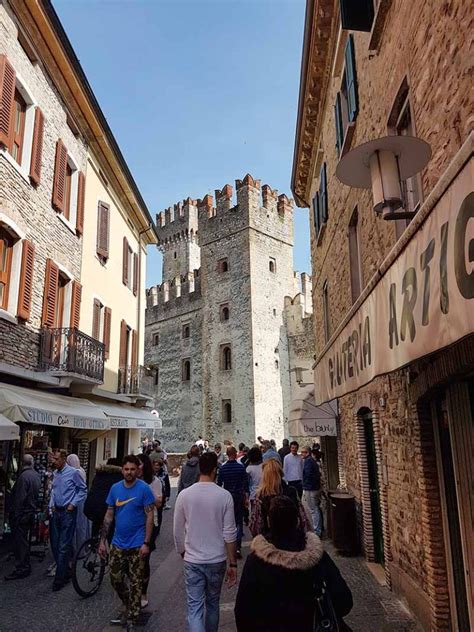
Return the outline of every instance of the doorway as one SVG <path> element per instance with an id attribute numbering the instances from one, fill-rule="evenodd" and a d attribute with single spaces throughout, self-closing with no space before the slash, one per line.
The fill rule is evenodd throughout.
<path id="1" fill-rule="evenodd" d="M 117 446 L 116 457 L 121 460 L 128 454 L 129 434 L 129 429 L 117 429 Z"/>
<path id="2" fill-rule="evenodd" d="M 384 548 L 380 497 L 379 476 L 378 471 L 375 440 L 372 414 L 368 411 L 361 415 L 363 421 L 368 475 L 369 494 L 372 523 L 372 531 L 374 550 L 374 562 L 384 565 Z"/>

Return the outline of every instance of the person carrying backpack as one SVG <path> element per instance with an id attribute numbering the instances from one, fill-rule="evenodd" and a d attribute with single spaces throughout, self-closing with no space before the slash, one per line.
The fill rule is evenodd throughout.
<path id="1" fill-rule="evenodd" d="M 238 632 L 294 632 L 313 632 L 321 630 L 346 631 L 351 629 L 342 621 L 352 608 L 353 603 L 351 591 L 331 558 L 323 549 L 320 539 L 311 531 L 305 533 L 301 526 L 297 506 L 291 498 L 282 495 L 272 498 L 268 514 L 269 532 L 267 536 L 259 535 L 252 541 L 250 554 L 245 563 L 238 591 L 234 613 Z"/>

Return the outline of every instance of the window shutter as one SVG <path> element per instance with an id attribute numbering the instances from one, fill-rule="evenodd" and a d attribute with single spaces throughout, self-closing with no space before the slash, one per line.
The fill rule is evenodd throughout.
<path id="1" fill-rule="evenodd" d="M 61 140 L 57 140 L 56 148 L 55 169 L 54 174 L 52 203 L 54 208 L 59 212 L 63 212 L 65 204 L 66 170 L 67 162 L 67 149 Z"/>
<path id="2" fill-rule="evenodd" d="M 348 103 L 348 114 L 349 122 L 353 122 L 356 120 L 358 112 L 358 90 L 356 70 L 355 59 L 355 52 L 353 35 L 350 33 L 346 47 L 345 53 L 346 83 Z"/>
<path id="3" fill-rule="evenodd" d="M 111 323 L 111 316 L 112 310 L 106 306 L 104 309 L 104 319 L 103 340 L 105 348 L 104 352 L 106 361 L 109 357 L 110 351 Z"/>
<path id="4" fill-rule="evenodd" d="M 42 322 L 42 327 L 53 328 L 55 324 L 56 308 L 58 295 L 59 273 L 59 268 L 51 259 L 47 259 L 46 264 L 45 282 L 43 303 Z"/>
<path id="5" fill-rule="evenodd" d="M 98 205 L 96 251 L 99 256 L 107 259 L 109 255 L 109 206 L 103 202 L 99 202 Z"/>
<path id="6" fill-rule="evenodd" d="M 131 366 L 135 368 L 138 366 L 138 335 L 136 330 L 132 330 L 132 339 L 131 346 L 132 344 L 131 355 Z"/>
<path id="7" fill-rule="evenodd" d="M 120 327 L 120 339 L 119 362 L 119 368 L 124 369 L 127 363 L 127 326 L 126 321 L 122 319 Z"/>
<path id="8" fill-rule="evenodd" d="M 344 139 L 344 132 L 342 116 L 341 96 L 339 91 L 336 97 L 336 101 L 334 107 L 335 120 L 336 140 L 336 145 L 338 156 L 340 156 L 342 150 Z"/>
<path id="9" fill-rule="evenodd" d="M 5 55 L 0 55 L 0 144 L 10 147 L 13 133 L 13 112 L 16 78 L 16 74 L 14 69 Z"/>
<path id="10" fill-rule="evenodd" d="M 40 108 L 36 106 L 35 114 L 35 118 L 33 138 L 32 147 L 30 169 L 30 179 L 35 186 L 39 185 L 41 177 L 42 155 L 44 128 L 44 117 Z"/>
<path id="11" fill-rule="evenodd" d="M 320 172 L 320 189 L 319 193 L 320 203 L 320 214 L 321 222 L 323 223 L 327 222 L 328 216 L 328 207 L 327 184 L 327 174 L 326 163 L 323 163 Z"/>
<path id="12" fill-rule="evenodd" d="M 123 267 L 122 272 L 123 276 L 122 280 L 124 285 L 128 285 L 129 273 L 128 265 L 129 257 L 129 247 L 127 237 L 123 237 Z"/>
<path id="13" fill-rule="evenodd" d="M 35 248 L 33 243 L 27 240 L 23 240 L 19 290 L 17 316 L 24 321 L 29 321 L 31 311 L 32 293 Z"/>
<path id="14" fill-rule="evenodd" d="M 347 30 L 371 32 L 374 15 L 374 4 L 373 0 L 340 0 L 341 20 L 342 28 Z"/>
<path id="15" fill-rule="evenodd" d="M 85 175 L 81 170 L 78 174 L 78 186 L 77 203 L 76 226 L 76 231 L 78 235 L 82 235 L 84 226 L 84 214 L 85 192 Z"/>
<path id="16" fill-rule="evenodd" d="M 139 259 L 138 254 L 135 253 L 133 257 L 133 292 L 134 296 L 137 296 L 138 292 L 139 272 Z"/>
<path id="17" fill-rule="evenodd" d="M 78 281 L 73 281 L 72 284 L 71 309 L 70 323 L 70 327 L 78 329 L 80 320 L 80 312 L 82 292 L 82 286 Z"/>
<path id="18" fill-rule="evenodd" d="M 319 192 L 316 192 L 314 197 L 313 200 L 313 219 L 316 237 L 319 233 L 320 225 L 320 221 L 319 198 Z"/>
<path id="19" fill-rule="evenodd" d="M 100 301 L 94 297 L 93 304 L 93 310 L 92 333 L 92 337 L 96 340 L 100 340 L 100 325 L 101 305 Z"/>

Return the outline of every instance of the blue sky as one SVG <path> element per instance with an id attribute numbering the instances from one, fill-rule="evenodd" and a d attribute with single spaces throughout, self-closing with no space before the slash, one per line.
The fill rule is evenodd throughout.
<path id="1" fill-rule="evenodd" d="M 198 198 L 249 173 L 289 196 L 298 94 L 305 0 L 55 0 L 54 5 L 153 217 L 161 210 L 186 197 Z M 310 271 L 308 211 L 295 209 L 295 269 Z M 147 285 L 161 281 L 161 257 L 154 247 L 148 252 Z"/>

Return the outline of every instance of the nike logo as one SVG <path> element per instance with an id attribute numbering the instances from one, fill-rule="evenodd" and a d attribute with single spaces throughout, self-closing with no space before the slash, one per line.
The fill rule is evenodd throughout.
<path id="1" fill-rule="evenodd" d="M 115 507 L 120 507 L 130 502 L 136 498 L 134 497 L 128 499 L 123 501 L 117 500 L 116 501 L 115 505 L 117 506 Z"/>

